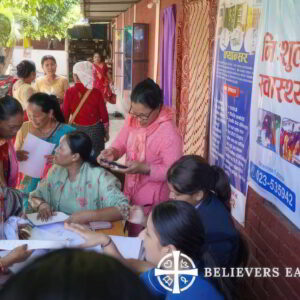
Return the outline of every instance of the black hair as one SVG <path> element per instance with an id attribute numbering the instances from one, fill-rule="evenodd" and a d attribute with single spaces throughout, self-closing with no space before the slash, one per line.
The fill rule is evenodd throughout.
<path id="1" fill-rule="evenodd" d="M 23 109 L 19 101 L 14 98 L 10 96 L 6 95 L 6 96 L 0 98 L 0 121 L 8 120 L 9 118 L 18 114 L 23 114 Z"/>
<path id="2" fill-rule="evenodd" d="M 105 61 L 105 59 L 104 55 L 99 52 L 95 51 L 97 52 L 94 52 L 93 57 L 93 59 L 95 55 L 98 54 L 100 58 L 100 61 L 103 62 Z"/>
<path id="3" fill-rule="evenodd" d="M 184 201 L 168 200 L 170 201 L 163 202 L 155 206 L 152 212 L 152 221 L 160 242 L 161 246 L 173 245 L 178 250 L 191 258 L 201 273 L 205 267 L 212 268 L 217 266 L 211 254 L 207 249 L 205 242 L 206 237 L 201 219 L 193 205 Z M 218 290 L 224 295 L 225 299 L 232 299 L 232 294 L 234 294 L 234 287 L 230 279 L 224 278 L 207 278 L 208 281 L 212 283 L 217 290 Z"/>
<path id="4" fill-rule="evenodd" d="M 45 93 L 39 93 L 41 92 L 33 94 L 28 100 L 28 103 L 37 105 L 41 107 L 43 112 L 45 113 L 49 113 L 51 109 L 52 111 L 53 109 L 53 114 L 56 120 L 61 123 L 65 123 L 64 115 L 63 114 L 60 107 L 59 102 L 56 96 L 54 95 L 49 95 Z"/>
<path id="5" fill-rule="evenodd" d="M 158 84 L 155 83 L 152 79 L 148 78 L 147 79 L 137 84 L 134 88 L 131 94 L 131 101 L 135 103 L 140 103 L 152 109 L 155 109 L 163 105 L 163 93 Z"/>
<path id="6" fill-rule="evenodd" d="M 30 76 L 32 72 L 36 72 L 36 67 L 34 63 L 34 62 L 27 60 L 22 60 L 17 66 L 17 76 L 20 78 L 25 79 Z"/>
<path id="7" fill-rule="evenodd" d="M 33 299 L 38 300 L 62 300 L 66 299 L 71 300 L 94 300 L 98 299 L 105 300 L 144 300 L 157 299 L 149 293 L 146 287 L 140 280 L 138 276 L 114 258 L 109 256 L 90 251 L 86 251 L 77 249 L 61 249 L 49 253 L 43 256 L 38 258 L 19 272 L 11 277 L 5 284 L 0 293 L 1 300 L 12 300 L 16 299 L 29 300 Z"/>
<path id="8" fill-rule="evenodd" d="M 41 65 L 43 66 L 45 61 L 48 60 L 52 60 L 56 65 L 57 63 L 55 57 L 51 55 L 46 55 L 42 57 L 41 61 Z"/>
<path id="9" fill-rule="evenodd" d="M 217 166 L 210 166 L 201 156 L 195 155 L 187 155 L 182 157 L 173 164 L 169 169 L 167 173 L 167 177 L 168 181 L 174 188 L 178 192 L 182 194 L 188 194 L 190 195 L 200 191 L 204 191 L 206 193 L 213 192 L 226 206 L 229 210 L 229 201 L 231 197 L 231 190 L 228 176 L 223 169 Z"/>
<path id="10" fill-rule="evenodd" d="M 77 153 L 81 156 L 82 161 L 90 163 L 91 166 L 99 166 L 97 163 L 93 154 L 93 147 L 91 138 L 85 133 L 77 130 L 66 134 L 67 142 L 73 154 Z"/>
<path id="11" fill-rule="evenodd" d="M 152 212 L 152 221 L 155 229 L 158 234 L 161 246 L 165 246 L 170 244 L 175 246 L 177 250 L 179 250 L 193 259 L 196 264 L 201 262 L 204 249 L 204 229 L 201 221 L 194 206 L 187 202 L 181 201 L 171 200 L 169 201 L 163 202 L 156 206 L 154 208 Z"/>

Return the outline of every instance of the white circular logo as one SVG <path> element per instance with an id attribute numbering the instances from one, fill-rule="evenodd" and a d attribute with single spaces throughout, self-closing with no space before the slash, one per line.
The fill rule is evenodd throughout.
<path id="1" fill-rule="evenodd" d="M 161 259 L 154 273 L 158 278 L 159 284 L 165 289 L 172 292 L 174 294 L 179 294 L 184 291 L 191 287 L 195 280 L 198 275 L 198 270 L 195 265 L 192 259 L 179 251 L 173 251 L 172 253 L 165 256 Z"/>

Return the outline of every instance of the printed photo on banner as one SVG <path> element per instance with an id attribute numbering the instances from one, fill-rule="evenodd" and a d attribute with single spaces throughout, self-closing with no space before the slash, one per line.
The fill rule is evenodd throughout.
<path id="1" fill-rule="evenodd" d="M 279 154 L 280 136 L 280 129 L 281 117 L 275 114 L 259 108 L 258 112 L 257 133 L 257 137 L 256 142 L 262 146 L 275 152 Z"/>
<path id="2" fill-rule="evenodd" d="M 297 166 L 298 167 L 300 167 L 300 123 L 286 118 L 284 119 L 283 119 L 281 131 L 280 136 L 280 156 L 287 161 Z"/>

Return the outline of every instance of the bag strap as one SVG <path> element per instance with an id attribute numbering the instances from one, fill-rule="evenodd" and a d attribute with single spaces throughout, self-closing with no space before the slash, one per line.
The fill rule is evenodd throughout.
<path id="1" fill-rule="evenodd" d="M 69 124 L 72 124 L 79 112 L 86 100 L 90 94 L 92 90 L 87 90 L 83 96 L 80 102 L 75 111 L 72 115 L 69 121 Z"/>

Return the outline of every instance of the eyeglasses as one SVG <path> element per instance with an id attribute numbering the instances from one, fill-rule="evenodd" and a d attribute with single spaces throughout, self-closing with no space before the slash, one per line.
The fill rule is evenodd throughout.
<path id="1" fill-rule="evenodd" d="M 148 115 L 144 114 L 136 114 L 132 112 L 132 106 L 131 106 L 129 111 L 129 115 L 130 114 L 135 117 L 141 120 L 146 121 L 150 118 L 151 115 L 154 110 L 153 108 L 150 113 Z"/>

